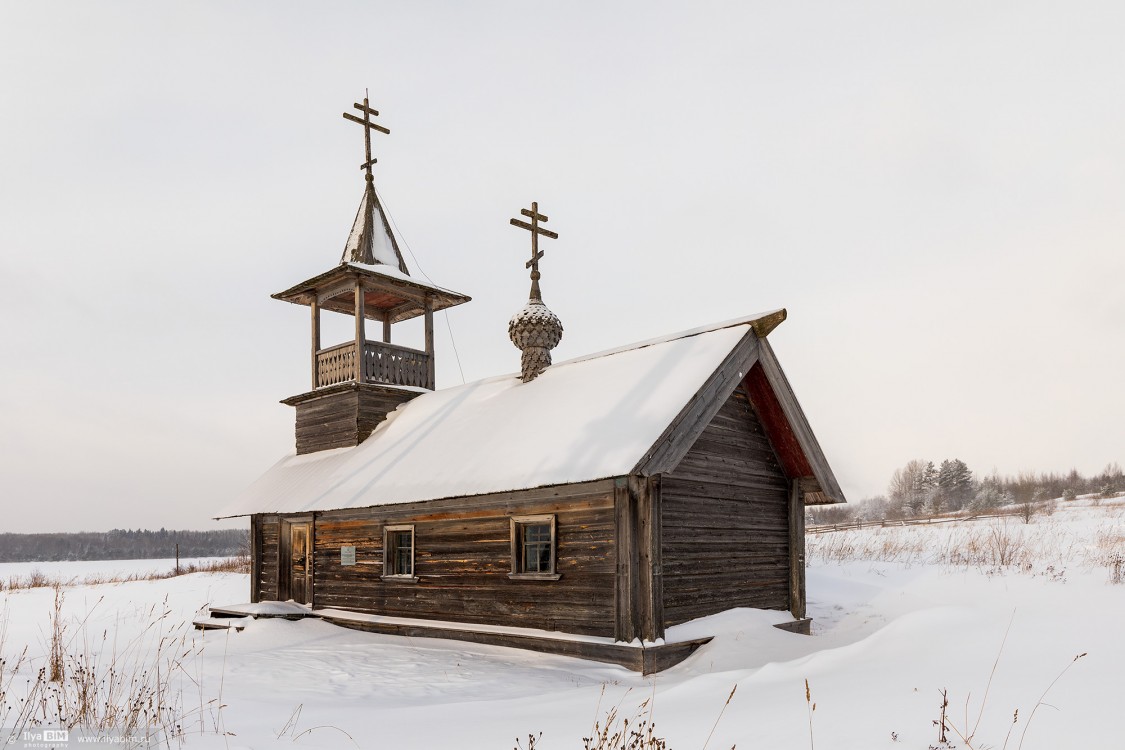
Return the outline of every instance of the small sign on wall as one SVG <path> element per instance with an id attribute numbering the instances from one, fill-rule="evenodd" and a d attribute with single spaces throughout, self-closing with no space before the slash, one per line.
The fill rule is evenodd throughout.
<path id="1" fill-rule="evenodd" d="M 340 551 L 340 562 L 341 566 L 352 566 L 356 565 L 356 546 L 341 546 Z"/>

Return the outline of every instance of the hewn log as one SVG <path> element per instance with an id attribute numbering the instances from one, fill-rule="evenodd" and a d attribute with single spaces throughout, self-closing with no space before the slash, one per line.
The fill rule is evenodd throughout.
<path id="1" fill-rule="evenodd" d="M 805 515 L 799 480 L 793 479 L 788 499 L 789 533 L 790 584 L 790 610 L 794 617 L 799 620 L 805 617 L 806 607 Z"/>
<path id="2" fill-rule="evenodd" d="M 425 338 L 425 352 L 427 356 L 427 382 L 423 387 L 433 390 L 435 386 L 434 328 L 433 319 L 433 301 L 431 295 L 426 295 L 424 306 Z"/>
<path id="3" fill-rule="evenodd" d="M 360 382 L 365 382 L 365 375 L 363 365 L 363 347 L 366 340 L 365 327 L 365 303 L 362 278 L 357 275 L 354 281 L 355 310 L 354 314 L 355 324 L 355 338 L 356 366 L 355 381 Z"/>
<path id="4" fill-rule="evenodd" d="M 261 515 L 251 515 L 250 533 L 251 549 L 251 589 L 250 598 L 251 602 L 256 603 L 260 601 L 261 595 L 262 538 Z"/>
<path id="5" fill-rule="evenodd" d="M 615 600 L 614 613 L 614 636 L 617 641 L 629 642 L 636 638 L 638 631 L 633 593 L 636 589 L 637 563 L 637 553 L 635 548 L 636 536 L 634 526 L 635 520 L 627 478 L 621 477 L 615 480 L 614 495 L 616 570 L 614 593 Z"/>
<path id="6" fill-rule="evenodd" d="M 318 302 L 314 299 L 310 305 L 311 315 L 311 375 L 312 381 L 311 386 L 314 390 L 320 386 L 319 374 L 319 366 L 318 353 L 320 349 L 321 340 L 320 309 Z"/>

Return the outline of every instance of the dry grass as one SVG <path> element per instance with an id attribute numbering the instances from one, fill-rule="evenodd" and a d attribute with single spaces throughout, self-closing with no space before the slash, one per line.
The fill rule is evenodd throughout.
<path id="1" fill-rule="evenodd" d="M 1125 583 L 1125 557 L 1117 556 L 1112 559 L 1108 564 L 1110 571 L 1110 580 L 1112 584 L 1119 585 Z"/>
<path id="2" fill-rule="evenodd" d="M 120 644 L 116 627 L 91 633 L 86 623 L 99 606 L 95 604 L 83 619 L 67 618 L 64 606 L 68 586 L 165 579 L 189 573 L 243 572 L 250 566 L 247 558 L 230 558 L 183 566 L 176 570 L 118 576 L 54 577 L 38 571 L 8 581 L 8 590 L 51 587 L 55 590 L 45 640 L 36 658 L 28 645 L 10 656 L 5 644 L 8 620 L 5 611 L 0 614 L 0 748 L 27 730 L 38 728 L 61 728 L 136 738 L 138 743 L 120 742 L 113 746 L 127 748 L 158 738 L 164 745 L 186 735 L 188 722 L 200 732 L 218 732 L 221 710 L 217 699 L 205 699 L 201 674 L 202 641 L 194 639 L 187 623 L 170 621 L 167 600 L 140 614 L 143 625 L 134 639 Z M 187 709 L 182 686 L 198 688 L 198 704 Z"/>
<path id="3" fill-rule="evenodd" d="M 25 576 L 12 576 L 5 582 L 0 580 L 0 591 L 8 591 L 51 587 L 55 588 L 82 585 L 98 585 L 150 580 L 161 580 L 192 573 L 239 573 L 250 574 L 250 559 L 247 555 L 227 558 L 216 558 L 197 563 L 182 564 L 178 569 L 163 571 L 152 571 L 115 575 L 92 574 L 84 577 L 73 576 L 68 578 L 57 576 L 52 577 L 37 569 L 33 570 Z"/>
<path id="4" fill-rule="evenodd" d="M 582 738 L 583 750 L 671 750 L 666 740 L 657 734 L 654 718 L 655 696 L 655 682 L 652 695 L 644 701 L 627 718 L 622 712 L 622 707 L 631 690 L 626 692 L 618 703 L 607 710 L 604 717 L 601 713 L 601 705 L 606 692 L 604 684 L 595 711 L 595 719 L 589 736 Z M 736 684 L 720 709 L 709 733 L 702 744 L 701 750 L 706 750 L 727 708 L 731 703 L 737 689 Z M 528 734 L 526 747 L 518 737 L 513 750 L 537 750 L 537 746 L 543 735 Z M 737 750 L 733 744 L 730 750 Z"/>
<path id="5" fill-rule="evenodd" d="M 826 562 L 859 561 L 976 567 L 988 571 L 1012 570 L 1039 575 L 1051 575 L 1059 581 L 1067 568 L 1100 569 L 1108 572 L 1111 581 L 1125 581 L 1125 527 L 1121 520 L 1121 508 L 1100 508 L 1105 520 L 1076 526 L 1065 521 L 1065 513 L 1038 515 L 1027 524 L 1021 516 L 964 521 L 931 526 L 873 527 L 810 535 L 806 539 L 808 559 Z"/>
<path id="6" fill-rule="evenodd" d="M 12 660 L 6 657 L 5 638 L 7 627 L 6 612 L 0 621 L 0 728 L 0 747 L 29 729 L 57 727 L 136 738 L 136 743 L 123 742 L 114 746 L 131 747 L 156 739 L 166 744 L 185 735 L 188 722 L 197 723 L 201 732 L 217 725 L 218 701 L 202 699 L 202 681 L 196 670 L 203 642 L 194 640 L 186 623 L 169 621 L 167 602 L 152 606 L 141 615 L 145 624 L 133 639 L 122 645 L 108 628 L 92 634 L 86 626 L 97 605 L 82 620 L 67 619 L 64 614 L 65 589 L 56 584 L 44 658 L 33 658 L 25 645 Z M 187 710 L 184 701 L 183 685 L 200 687 L 200 706 Z"/>
<path id="7" fill-rule="evenodd" d="M 583 750 L 668 750 L 667 741 L 656 735 L 656 726 L 652 716 L 655 703 L 655 686 L 653 695 L 641 703 L 630 717 L 623 717 L 620 712 L 621 702 L 609 709 L 604 717 L 595 719 L 590 737 L 583 737 Z"/>

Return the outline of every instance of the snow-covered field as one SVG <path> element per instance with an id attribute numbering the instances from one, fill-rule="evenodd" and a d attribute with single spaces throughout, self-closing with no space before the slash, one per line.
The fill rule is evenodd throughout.
<path id="1" fill-rule="evenodd" d="M 142 577 L 148 574 L 163 573 L 173 570 L 176 563 L 175 558 L 157 559 L 91 561 L 60 561 L 25 563 L 0 563 L 0 588 L 4 587 L 11 578 L 26 579 L 36 571 L 52 579 L 81 582 L 89 578 L 108 579 L 106 578 Z M 218 558 L 181 558 L 180 566 L 201 565 L 212 561 Z"/>
<path id="2" fill-rule="evenodd" d="M 405 639 L 346 630 L 317 621 L 256 620 L 242 631 L 191 632 L 187 623 L 203 605 L 245 602 L 248 580 L 238 574 L 195 574 L 166 580 L 70 587 L 64 601 L 71 647 L 105 654 L 114 640 L 122 663 L 130 659 L 129 641 L 152 646 L 161 627 L 181 638 L 180 698 L 171 700 L 182 717 L 187 748 L 471 748 L 507 750 L 542 731 L 537 750 L 580 748 L 595 721 L 615 704 L 626 717 L 648 698 L 657 732 L 673 748 L 800 748 L 812 746 L 805 680 L 815 703 L 811 731 L 816 748 L 926 748 L 935 743 L 942 688 L 949 690 L 949 720 L 961 733 L 977 727 L 971 745 L 950 732 L 951 747 L 1005 747 L 1033 748 L 1125 748 L 1118 711 L 1125 686 L 1125 584 L 1113 584 L 1113 556 L 1125 553 L 1125 508 L 1066 507 L 1026 524 L 1018 518 L 896 529 L 868 529 L 810 537 L 808 596 L 815 636 L 795 635 L 770 627 L 780 613 L 737 610 L 679 627 L 681 634 L 716 633 L 716 639 L 682 664 L 648 679 L 618 667 L 508 649 L 428 639 Z M 8 701 L 46 658 L 53 593 L 49 588 L 0 593 L 6 628 L 2 655 L 10 660 L 27 643 L 33 660 L 11 684 Z M 950 549 L 1002 533 L 1027 552 L 1017 563 L 948 562 Z M 708 742 L 708 736 L 735 685 L 736 691 Z"/>

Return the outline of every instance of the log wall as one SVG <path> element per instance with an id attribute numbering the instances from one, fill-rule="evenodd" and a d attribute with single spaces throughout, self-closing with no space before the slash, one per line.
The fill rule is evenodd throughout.
<path id="1" fill-rule="evenodd" d="M 324 390 L 323 394 L 316 392 L 285 400 L 296 408 L 295 432 L 296 452 L 300 454 L 335 448 L 356 446 L 368 437 L 375 428 L 402 403 L 417 396 L 418 392 L 374 387 L 369 385 L 349 383 Z"/>
<path id="2" fill-rule="evenodd" d="M 279 566 L 278 562 L 280 522 L 277 516 L 266 515 L 255 517 L 258 535 L 255 546 L 260 546 L 260 561 L 256 567 L 258 592 L 259 600 L 276 600 L 278 596 Z"/>
<path id="3" fill-rule="evenodd" d="M 348 510 L 317 512 L 314 524 L 314 605 L 318 608 L 334 608 L 396 616 L 518 626 L 596 635 L 614 635 L 614 482 L 608 481 L 474 497 Z M 511 580 L 511 515 L 555 514 L 557 526 L 557 581 Z M 383 579 L 383 527 L 388 524 L 414 524 L 416 583 Z M 356 565 L 341 566 L 340 546 L 356 546 Z M 267 556 L 261 568 L 277 568 L 276 553 L 271 565 Z M 262 599 L 270 598 L 263 580 Z"/>
<path id="4" fill-rule="evenodd" d="M 788 610 L 790 575 L 787 479 L 742 386 L 729 398 L 677 466 L 662 478 L 660 496 L 662 534 L 663 606 L 665 625 L 671 625 L 738 606 Z"/>

